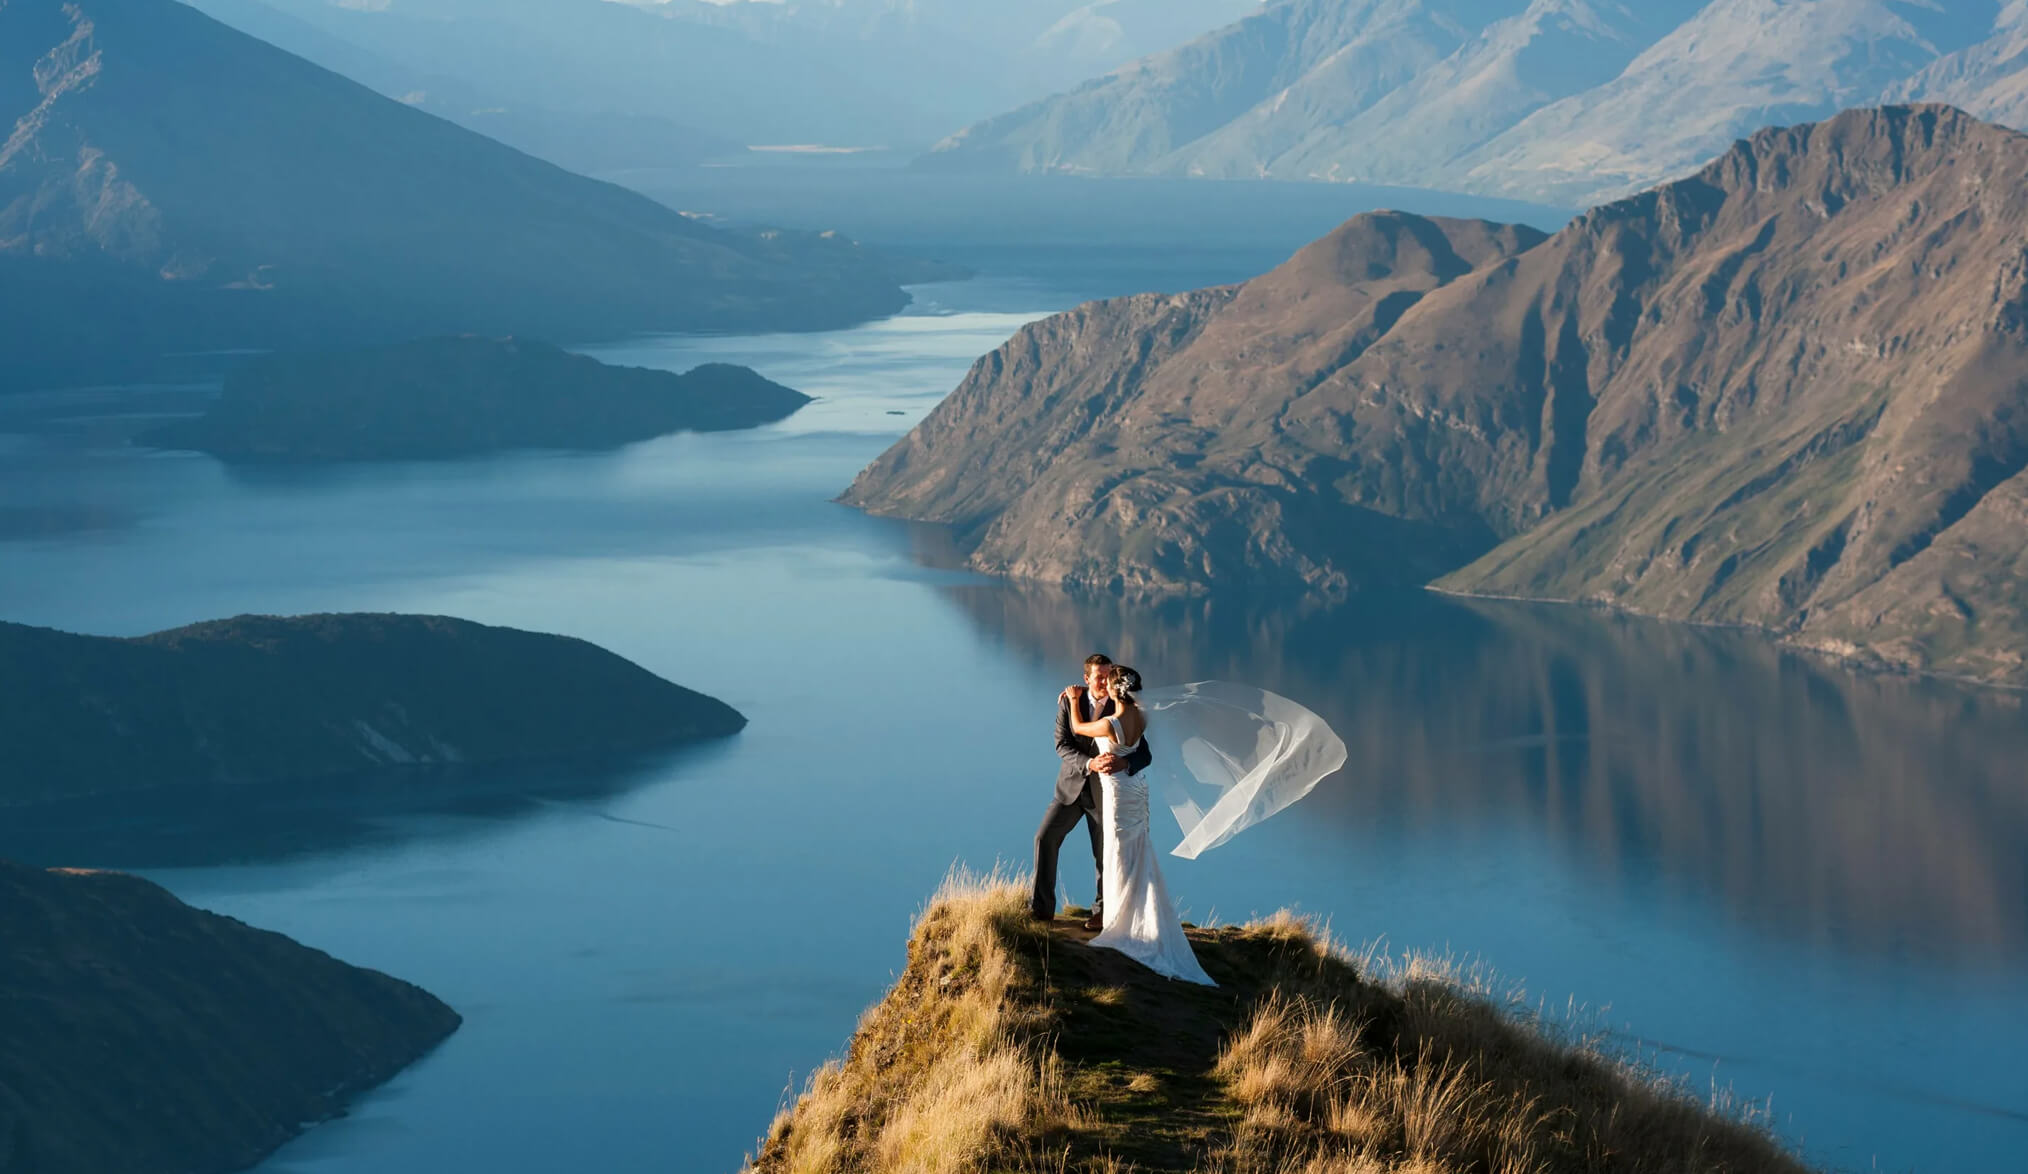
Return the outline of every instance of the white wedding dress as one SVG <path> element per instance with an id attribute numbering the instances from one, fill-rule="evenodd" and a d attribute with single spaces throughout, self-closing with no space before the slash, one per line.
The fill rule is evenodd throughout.
<path id="1" fill-rule="evenodd" d="M 1118 950 L 1166 977 L 1215 986 L 1195 957 L 1164 883 L 1151 839 L 1149 817 L 1149 789 L 1146 782 L 1129 775 L 1100 774 L 1104 842 L 1103 928 L 1091 944 Z M 1114 736 L 1097 738 L 1099 753 L 1128 753 L 1140 745 L 1124 746 L 1119 718 L 1108 718 Z"/>

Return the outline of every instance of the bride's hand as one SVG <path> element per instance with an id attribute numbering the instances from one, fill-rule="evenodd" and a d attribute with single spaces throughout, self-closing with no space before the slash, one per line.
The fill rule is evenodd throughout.
<path id="1" fill-rule="evenodd" d="M 1082 697 L 1083 687 L 1076 685 L 1065 687 L 1058 700 L 1075 702 Z"/>

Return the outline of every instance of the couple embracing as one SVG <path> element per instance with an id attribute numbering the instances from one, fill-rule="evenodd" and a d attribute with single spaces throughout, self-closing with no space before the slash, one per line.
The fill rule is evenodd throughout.
<path id="1" fill-rule="evenodd" d="M 1059 697 L 1054 737 L 1061 764 L 1054 799 L 1037 833 L 1031 915 L 1043 921 L 1054 919 L 1061 842 L 1080 820 L 1086 821 L 1097 866 L 1097 896 L 1084 929 L 1098 932 L 1091 945 L 1116 949 L 1170 978 L 1215 985 L 1196 960 L 1166 888 L 1151 839 L 1149 785 L 1142 776 L 1154 759 L 1147 742 L 1151 711 L 1141 703 L 1142 681 L 1135 669 L 1115 664 L 1101 653 L 1086 658 L 1083 685 L 1066 688 Z"/>

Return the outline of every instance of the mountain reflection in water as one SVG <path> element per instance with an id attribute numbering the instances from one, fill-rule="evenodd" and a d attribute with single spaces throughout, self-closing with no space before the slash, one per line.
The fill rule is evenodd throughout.
<path id="1" fill-rule="evenodd" d="M 1527 826 L 1603 884 L 1661 883 L 1754 929 L 1821 948 L 1994 962 L 2028 955 L 2028 731 L 2022 695 L 1917 679 L 1867 675 L 1780 649 L 1756 634 L 1657 622 L 1569 607 L 1453 600 L 1429 594 L 1360 599 L 1328 609 L 1243 607 L 1226 600 L 1122 601 L 1020 586 L 961 585 L 947 595 L 1016 654 L 1060 666 L 1095 648 L 1138 667 L 1151 682 L 1239 678 L 1301 700 L 1328 719 L 1349 745 L 1349 764 L 1304 803 L 1312 822 L 1440 831 L 1482 821 Z"/>

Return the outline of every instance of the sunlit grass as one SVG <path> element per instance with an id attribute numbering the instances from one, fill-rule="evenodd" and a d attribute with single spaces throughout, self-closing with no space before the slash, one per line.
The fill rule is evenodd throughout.
<path id="1" fill-rule="evenodd" d="M 1060 1064 L 1041 1036 L 1047 1017 L 1036 1012 L 1027 969 L 1007 943 L 1027 930 L 1025 889 L 1003 875 L 952 874 L 916 921 L 910 943 L 910 965 L 893 991 L 863 1017 L 847 1059 L 820 1068 L 795 1106 L 777 1117 L 752 1168 L 804 1174 L 851 1169 L 921 1174 L 1008 1168 L 1045 1168 L 1053 1141 L 1080 1118 L 1064 1091 Z"/>
<path id="2" fill-rule="evenodd" d="M 1752 1115 L 1720 1099 L 1697 1100 L 1680 1087 L 1610 1054 L 1597 1040 L 1542 1022 L 1484 972 L 1432 957 L 1383 958 L 1376 949 L 1350 952 L 1319 923 L 1283 912 L 1251 924 L 1190 931 L 1201 960 L 1221 985 L 1216 990 L 1167 982 L 1113 952 L 1091 949 L 1067 920 L 1042 929 L 1026 919 L 1026 886 L 1017 877 L 958 873 L 948 879 L 916 921 L 902 978 L 863 1018 L 846 1057 L 819 1070 L 798 1102 L 778 1117 L 748 1168 L 755 1174 L 995 1171 L 1077 1174 L 1196 1170 L 1226 1174 L 1748 1174 L 1803 1171 Z"/>

